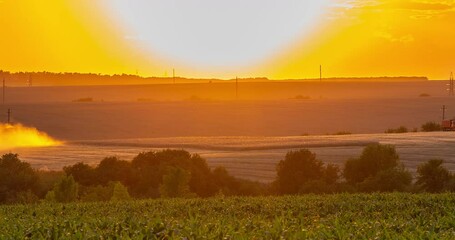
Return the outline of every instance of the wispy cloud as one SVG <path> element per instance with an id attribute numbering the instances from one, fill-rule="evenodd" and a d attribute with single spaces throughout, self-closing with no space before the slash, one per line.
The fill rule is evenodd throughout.
<path id="1" fill-rule="evenodd" d="M 446 1 L 442 0 L 427 1 L 409 0 L 353 0 L 340 0 L 333 4 L 332 3 L 332 7 L 353 9 L 351 8 L 376 9 L 388 10 L 397 9 L 409 10 L 426 11 L 440 11 L 455 10 L 455 0 Z"/>
<path id="2" fill-rule="evenodd" d="M 432 1 L 414 0 L 340 0 L 330 6 L 334 9 L 336 9 L 335 14 L 339 16 L 348 16 L 347 12 L 352 11 L 380 11 L 399 11 L 414 19 L 427 19 L 449 13 L 455 12 L 455 0 L 436 0 Z"/>
<path id="3" fill-rule="evenodd" d="M 378 5 L 370 7 L 372 8 L 381 9 L 401 9 L 405 10 L 426 11 L 443 11 L 452 10 L 454 7 L 454 5 L 444 1 L 439 2 L 437 1 L 428 2 L 418 1 L 399 1 L 393 0 L 395 1 L 382 1 L 385 2 Z"/>
<path id="4" fill-rule="evenodd" d="M 407 34 L 402 36 L 395 36 L 388 32 L 382 31 L 376 33 L 376 36 L 390 42 L 395 43 L 409 43 L 414 41 L 415 40 L 413 36 L 411 34 Z"/>

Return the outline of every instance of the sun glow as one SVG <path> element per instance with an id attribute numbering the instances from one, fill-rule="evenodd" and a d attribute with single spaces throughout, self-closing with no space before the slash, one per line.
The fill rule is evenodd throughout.
<path id="1" fill-rule="evenodd" d="M 52 138 L 45 133 L 41 132 L 34 128 L 26 127 L 20 124 L 0 124 L 0 150 L 5 150 L 23 147 L 41 147 L 58 146 L 63 144 L 63 143 Z"/>
<path id="2" fill-rule="evenodd" d="M 324 77 L 373 76 L 426 76 L 432 79 L 446 79 L 454 67 L 453 59 L 455 31 L 449 31 L 455 21 L 455 0 L 379 0 L 371 1 L 349 0 L 240 0 L 224 1 L 202 0 L 176 0 L 170 1 L 148 0 L 71 0 L 53 1 L 31 0 L 0 0 L 0 24 L 4 33 L 0 39 L 0 69 L 10 71 L 88 72 L 110 74 L 122 73 L 149 76 L 169 76 L 174 67 L 179 76 L 201 78 L 266 77 L 273 79 L 300 78 L 313 78 L 319 76 L 319 65 L 324 65 Z"/>
<path id="3" fill-rule="evenodd" d="M 248 1 L 240 0 L 223 1 L 201 0 L 179 1 L 137 0 L 133 2 L 129 0 L 109 0 L 104 2 L 105 8 L 110 9 L 110 13 L 123 27 L 126 40 L 141 46 L 153 56 L 196 67 L 215 68 L 224 68 L 250 66 L 262 61 L 274 55 L 287 46 L 304 37 L 316 28 L 321 17 L 332 0 L 313 0 L 309 1 L 293 0 L 278 1 L 272 0 L 252 0 Z"/>

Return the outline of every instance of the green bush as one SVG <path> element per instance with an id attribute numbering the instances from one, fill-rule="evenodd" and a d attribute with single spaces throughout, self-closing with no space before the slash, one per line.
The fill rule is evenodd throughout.
<path id="1" fill-rule="evenodd" d="M 339 135 L 337 136 L 346 135 L 352 135 L 352 133 L 347 131 L 338 131 L 340 132 L 336 132 L 333 134 L 331 135 Z"/>
<path id="2" fill-rule="evenodd" d="M 327 164 L 324 170 L 324 179 L 327 184 L 334 184 L 339 180 L 340 174 L 340 169 L 337 165 L 333 164 Z"/>
<path id="3" fill-rule="evenodd" d="M 322 180 L 313 180 L 307 182 L 302 185 L 299 191 L 299 193 L 308 194 L 308 193 L 317 194 L 327 194 L 334 193 L 336 192 L 336 188 L 334 184 L 330 185 L 331 184 L 327 184 L 327 182 Z"/>
<path id="4" fill-rule="evenodd" d="M 423 190 L 434 193 L 436 192 L 440 192 L 444 191 L 447 186 L 450 182 L 452 177 L 449 171 L 445 168 L 442 165 L 444 161 L 440 159 L 432 159 L 427 162 L 422 164 L 418 166 L 417 173 L 418 173 L 417 180 L 416 184 L 420 186 Z"/>
<path id="5" fill-rule="evenodd" d="M 127 188 L 131 196 L 138 198 L 156 198 L 160 197 L 160 186 L 163 185 L 163 177 L 168 173 L 168 168 L 179 168 L 188 173 L 190 177 L 188 183 L 190 192 L 195 194 L 200 197 L 210 197 L 221 191 L 228 195 L 261 195 L 268 191 L 263 184 L 245 180 L 241 180 L 229 175 L 226 170 L 217 169 L 211 170 L 208 166 L 206 160 L 196 154 L 192 154 L 183 150 L 164 150 L 155 152 L 146 152 L 138 154 L 131 162 L 122 160 L 115 157 L 109 157 L 104 159 L 96 166 L 90 166 L 84 163 L 78 163 L 64 168 L 65 173 L 72 176 L 81 186 L 81 192 L 80 197 L 82 201 L 106 201 L 105 190 L 101 188 L 108 186 L 110 182 L 114 182 L 118 181 Z"/>
<path id="6" fill-rule="evenodd" d="M 78 183 L 84 186 L 89 186 L 93 184 L 97 181 L 96 178 L 97 174 L 96 174 L 94 169 L 90 166 L 89 165 L 82 162 L 80 162 L 70 166 L 65 166 L 63 169 L 65 173 L 69 176 L 71 175 Z"/>
<path id="7" fill-rule="evenodd" d="M 160 186 L 160 191 L 161 197 L 168 198 L 184 198 L 193 196 L 191 193 L 189 186 L 189 181 L 191 176 L 189 172 L 177 167 L 169 167 L 166 175 L 163 176 L 163 182 Z"/>
<path id="8" fill-rule="evenodd" d="M 96 184 L 106 185 L 105 186 L 111 182 L 114 182 L 118 181 L 125 185 L 131 184 L 132 180 L 132 170 L 130 162 L 123 160 L 118 159 L 120 158 L 114 157 L 107 157 L 102 160 L 94 170 L 96 176 L 95 181 Z"/>
<path id="9" fill-rule="evenodd" d="M 90 97 L 85 97 L 87 98 L 80 98 L 72 101 L 75 102 L 82 103 L 89 102 L 93 102 L 94 100 L 94 99 Z"/>
<path id="10" fill-rule="evenodd" d="M 334 184 L 338 179 L 338 168 L 334 165 L 327 165 L 327 168 L 322 161 L 317 159 L 315 154 L 306 149 L 302 149 L 297 151 L 291 151 L 286 154 L 285 159 L 279 162 L 277 166 L 277 176 L 274 184 L 277 192 L 281 194 L 295 194 L 300 192 L 303 185 L 311 181 L 323 181 L 328 184 Z"/>
<path id="11" fill-rule="evenodd" d="M 312 98 L 309 96 L 298 95 L 294 97 L 294 99 L 299 100 L 308 100 Z"/>
<path id="12" fill-rule="evenodd" d="M 345 164 L 344 175 L 348 183 L 355 187 L 362 192 L 382 192 L 405 191 L 411 191 L 412 175 L 399 162 L 399 157 L 394 147 L 390 145 L 373 144 L 368 146 L 364 149 L 360 158 L 348 160 Z"/>
<path id="13" fill-rule="evenodd" d="M 22 194 L 25 192 L 32 191 L 34 195 L 36 190 L 39 185 L 39 179 L 37 174 L 31 167 L 29 163 L 23 162 L 19 159 L 17 154 L 10 153 L 3 155 L 0 159 L 0 203 L 13 203 L 17 201 L 18 194 Z"/>
<path id="14" fill-rule="evenodd" d="M 135 157 L 131 163 L 132 179 L 132 183 L 130 186 L 130 191 L 134 196 L 149 197 L 160 197 L 159 187 L 163 182 L 163 176 L 168 174 L 168 168 L 179 168 L 189 173 L 190 178 L 188 183 L 191 192 L 195 193 L 201 197 L 207 197 L 215 195 L 218 190 L 213 180 L 213 176 L 211 171 L 207 164 L 206 160 L 195 154 L 190 154 L 189 152 L 182 150 L 162 150 L 164 151 L 142 153 Z"/>
<path id="15" fill-rule="evenodd" d="M 394 146 L 389 145 L 375 144 L 371 144 L 364 148 L 364 149 L 359 159 L 351 159 L 346 162 L 343 174 L 346 180 L 350 183 L 359 183 L 370 177 L 374 177 L 378 172 L 391 169 L 397 167 L 399 162 L 399 157 L 396 151 Z"/>
<path id="16" fill-rule="evenodd" d="M 45 202 L 51 203 L 56 202 L 55 194 L 53 190 L 49 191 L 48 191 L 46 195 L 44 201 L 45 199 Z"/>
<path id="17" fill-rule="evenodd" d="M 388 134 L 395 133 L 406 133 L 410 131 L 404 126 L 400 126 L 399 128 L 393 129 L 394 128 L 388 129 L 384 132 L 386 133 L 390 133 Z"/>
<path id="18" fill-rule="evenodd" d="M 32 204 L 40 202 L 38 196 L 34 194 L 31 190 L 26 190 L 28 191 L 19 192 L 16 196 L 16 203 L 25 204 Z"/>
<path id="19" fill-rule="evenodd" d="M 66 203 L 76 201 L 78 196 L 78 184 L 74 179 L 72 176 L 65 176 L 58 182 L 56 184 L 53 190 L 54 198 L 55 196 L 55 201 L 63 203 Z"/>
<path id="20" fill-rule="evenodd" d="M 439 124 L 435 122 L 428 122 L 424 124 L 421 127 L 422 131 L 425 132 L 429 132 L 440 131 L 442 130 L 442 126 Z"/>
<path id="21" fill-rule="evenodd" d="M 411 185 L 412 181 L 412 175 L 402 167 L 395 167 L 397 168 L 392 168 L 380 171 L 375 175 L 368 178 L 366 180 L 359 184 L 359 190 L 365 192 L 392 192 L 397 191 L 401 192 L 408 191 Z"/>
<path id="22" fill-rule="evenodd" d="M 113 192 L 110 201 L 126 201 L 131 200 L 131 198 L 126 187 L 119 182 L 115 182 L 113 186 Z"/>
<path id="23" fill-rule="evenodd" d="M 79 189 L 79 199 L 83 202 L 91 202 L 104 201 L 108 201 L 112 198 L 113 194 L 113 183 L 111 183 L 106 186 L 99 185 L 95 186 L 80 186 Z"/>

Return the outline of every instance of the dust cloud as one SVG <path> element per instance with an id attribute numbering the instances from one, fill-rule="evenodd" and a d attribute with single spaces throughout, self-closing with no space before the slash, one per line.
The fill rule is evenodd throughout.
<path id="1" fill-rule="evenodd" d="M 20 124 L 4 124 L 0 123 L 0 150 L 6 150 L 23 147 L 39 147 L 58 146 L 63 144 L 63 142 L 54 139 L 45 133 L 40 131 L 35 128 L 31 127 L 27 127 Z"/>

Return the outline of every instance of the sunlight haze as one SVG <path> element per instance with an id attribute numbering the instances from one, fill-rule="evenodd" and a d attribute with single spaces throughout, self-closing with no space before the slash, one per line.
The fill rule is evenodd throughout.
<path id="1" fill-rule="evenodd" d="M 211 1 L 207 0 L 173 1 L 79 0 L 49 1 L 27 0 L 23 1 L 1 0 L 0 5 L 0 21 L 4 34 L 0 41 L 1 60 L 0 65 L 3 70 L 17 71 L 87 72 L 113 74 L 118 73 L 139 74 L 145 76 L 169 76 L 175 67 L 179 76 L 232 78 L 236 76 L 247 77 L 266 77 L 274 79 L 299 78 L 319 77 L 319 65 L 323 65 L 325 77 L 376 76 L 427 76 L 431 79 L 447 79 L 455 64 L 453 59 L 455 33 L 451 29 L 455 20 L 454 1 L 385 0 L 369 1 L 314 0 L 258 1 Z"/>

